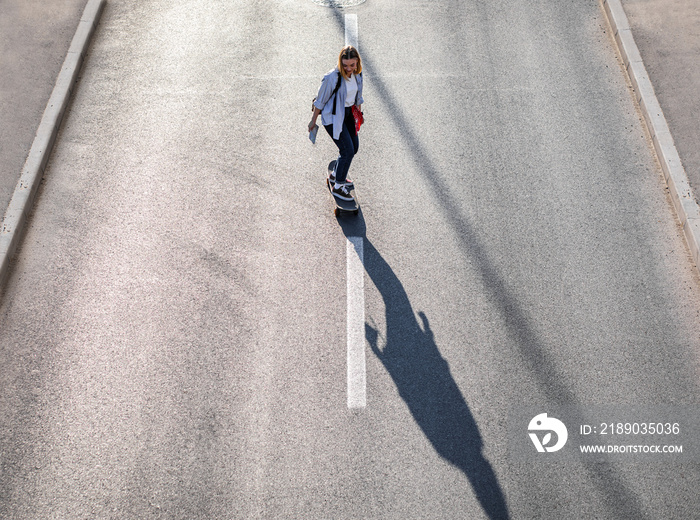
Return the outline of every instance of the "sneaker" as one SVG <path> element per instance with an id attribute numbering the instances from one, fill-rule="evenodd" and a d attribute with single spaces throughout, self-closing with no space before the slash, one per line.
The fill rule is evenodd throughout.
<path id="1" fill-rule="evenodd" d="M 352 196 L 349 191 L 348 185 L 340 185 L 337 188 L 332 186 L 331 192 L 334 196 L 342 200 L 350 201 L 354 200 Z"/>
<path id="2" fill-rule="evenodd" d="M 346 178 L 345 185 L 348 189 L 350 189 L 354 188 L 354 184 L 352 180 Z M 332 172 L 329 177 L 329 183 L 332 185 L 336 184 L 335 183 L 335 174 L 336 173 Z"/>

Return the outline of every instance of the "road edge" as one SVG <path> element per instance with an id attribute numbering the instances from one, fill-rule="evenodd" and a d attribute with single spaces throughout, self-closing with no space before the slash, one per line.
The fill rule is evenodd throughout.
<path id="1" fill-rule="evenodd" d="M 633 37 L 632 31 L 620 0 L 600 0 L 611 28 L 621 56 L 635 92 L 635 98 L 641 110 L 668 187 L 692 257 L 696 267 L 700 272 L 700 208 L 694 196 L 685 170 L 682 164 L 666 119 L 661 108 L 637 46 Z"/>
<path id="2" fill-rule="evenodd" d="M 32 208 L 37 191 L 40 184 L 62 121 L 93 35 L 107 0 L 88 0 L 44 112 L 20 176 L 5 214 L 0 232 L 0 291 L 3 290 L 9 274 L 10 264 L 21 240 L 25 227 L 27 217 Z"/>

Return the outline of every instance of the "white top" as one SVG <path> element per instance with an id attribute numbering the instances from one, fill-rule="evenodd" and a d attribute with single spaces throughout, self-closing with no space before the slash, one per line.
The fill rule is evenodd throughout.
<path id="1" fill-rule="evenodd" d="M 357 81 L 354 73 L 349 80 L 344 79 L 345 84 L 347 93 L 345 100 L 345 107 L 352 107 L 355 103 L 358 90 Z"/>

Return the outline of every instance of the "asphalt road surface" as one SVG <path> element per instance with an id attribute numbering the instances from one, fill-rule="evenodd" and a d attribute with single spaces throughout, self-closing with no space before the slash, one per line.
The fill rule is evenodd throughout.
<path id="1" fill-rule="evenodd" d="M 597 1 L 369 1 L 352 9 L 332 9 L 307 0 L 254 1 L 194 0 L 111 0 L 106 6 L 0 307 L 0 518 L 573 518 L 688 519 L 700 512 L 700 456 L 692 443 L 700 396 L 700 285 Z M 513 436 L 528 440 L 528 424 L 510 418 L 530 408 L 556 415 L 564 406 L 586 416 L 593 405 L 678 410 L 666 419 L 682 428 L 686 451 L 674 457 L 610 456 L 594 459 L 574 451 L 577 426 L 569 423 L 569 454 L 518 452 Z M 323 132 L 313 147 L 306 136 L 311 98 L 345 42 L 347 24 L 352 22 L 364 65 L 365 124 L 351 172 L 362 206 L 361 216 L 336 219 L 323 176 L 336 148 Z M 634 444 L 678 444 L 670 435 L 635 437 Z"/>

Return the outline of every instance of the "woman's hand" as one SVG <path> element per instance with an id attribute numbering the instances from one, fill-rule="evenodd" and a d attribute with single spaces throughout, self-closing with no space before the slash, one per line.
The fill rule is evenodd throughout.
<path id="1" fill-rule="evenodd" d="M 312 114 L 312 118 L 310 122 L 308 127 L 308 131 L 310 132 L 315 128 L 317 119 L 321 112 L 321 110 L 315 107 Z"/>

